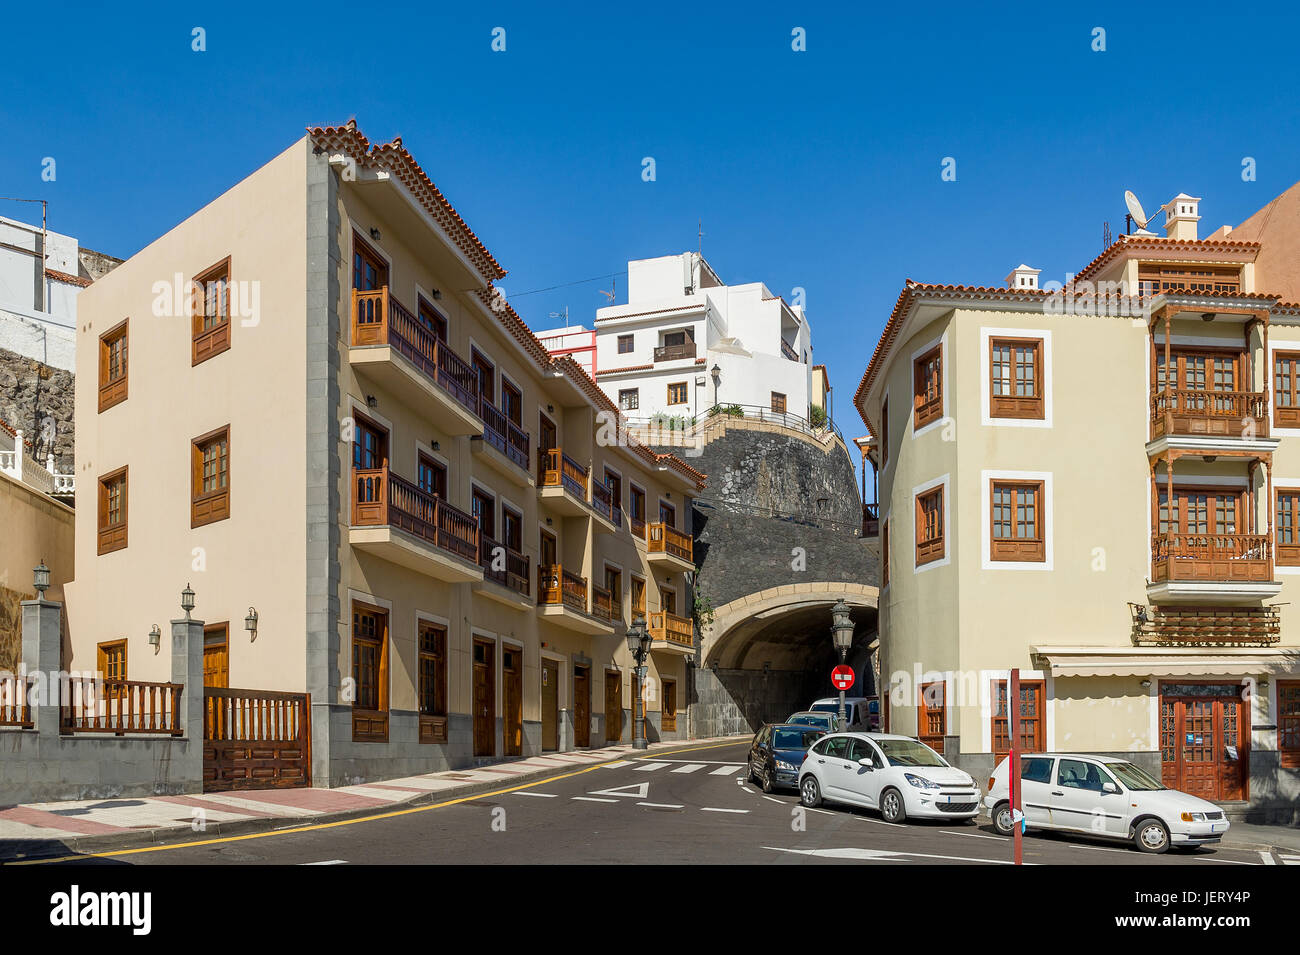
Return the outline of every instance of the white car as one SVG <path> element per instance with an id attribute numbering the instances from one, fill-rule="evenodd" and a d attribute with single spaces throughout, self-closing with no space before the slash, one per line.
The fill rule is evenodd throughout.
<path id="1" fill-rule="evenodd" d="M 825 801 L 878 809 L 886 822 L 901 823 L 909 817 L 967 820 L 979 815 L 980 792 L 970 775 L 949 765 L 937 752 L 913 738 L 890 734 L 852 732 L 826 735 L 810 748 L 800 768 L 799 788 L 802 805 L 813 809 Z"/>
<path id="2" fill-rule="evenodd" d="M 1171 846 L 1197 846 L 1219 842 L 1231 826 L 1221 808 L 1198 797 L 1167 788 L 1135 764 L 1120 758 L 1082 754 L 1032 754 L 1021 756 L 1021 802 L 1028 831 L 1036 829 L 1084 833 L 1100 837 L 1128 841 L 1144 852 L 1163 853 Z M 994 771 L 984 805 L 990 810 L 995 829 L 1004 836 L 1014 834 L 1008 787 L 1008 759 L 1004 758 Z"/>

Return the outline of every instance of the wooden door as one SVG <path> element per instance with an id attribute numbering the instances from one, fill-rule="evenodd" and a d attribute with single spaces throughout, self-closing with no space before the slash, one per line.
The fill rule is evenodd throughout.
<path id="1" fill-rule="evenodd" d="M 590 668 L 575 665 L 573 681 L 573 709 L 574 743 L 575 747 L 589 747 L 591 743 L 590 737 L 591 715 L 591 687 Z"/>
<path id="2" fill-rule="evenodd" d="M 559 682 L 560 666 L 558 661 L 543 659 L 541 670 L 542 747 L 543 751 L 557 751 L 559 747 Z"/>
<path id="3" fill-rule="evenodd" d="M 544 567 L 553 566 L 557 560 L 557 545 L 556 538 L 552 535 L 542 530 L 540 533 L 539 551 L 540 565 Z"/>
<path id="4" fill-rule="evenodd" d="M 495 756 L 495 700 L 493 672 L 494 662 L 494 644 L 490 641 L 474 639 L 473 648 L 473 692 L 474 756 Z"/>
<path id="5" fill-rule="evenodd" d="M 940 682 L 922 685 L 918 711 L 919 740 L 942 755 L 946 731 L 945 684 Z"/>
<path id="6" fill-rule="evenodd" d="M 616 671 L 606 671 L 605 692 L 606 742 L 621 740 L 623 718 L 622 697 L 622 675 Z"/>
<path id="7" fill-rule="evenodd" d="M 1248 776 L 1248 738 L 1243 725 L 1244 704 L 1231 686 L 1222 687 L 1222 693 L 1183 686 L 1187 695 L 1175 695 L 1162 690 L 1160 723 L 1162 759 L 1162 780 L 1166 786 L 1212 801 L 1232 801 L 1246 798 L 1246 780 Z"/>
<path id="8" fill-rule="evenodd" d="M 205 687 L 222 688 L 229 688 L 229 657 L 228 624 L 207 625 L 204 629 L 204 645 L 203 662 Z"/>
<path id="9" fill-rule="evenodd" d="M 362 470 L 383 468 L 388 462 L 388 434 L 384 428 L 358 416 L 354 424 L 353 459 L 353 467 Z"/>
<path id="10" fill-rule="evenodd" d="M 490 404 L 495 405 L 495 365 L 476 350 L 471 350 L 471 364 L 478 374 L 480 395 Z"/>
<path id="11" fill-rule="evenodd" d="M 503 728 L 503 756 L 522 756 L 522 718 L 523 682 L 522 651 L 515 647 L 503 646 L 502 654 Z"/>
<path id="12" fill-rule="evenodd" d="M 386 261 L 367 243 L 358 235 L 354 234 L 353 247 L 353 288 L 362 291 L 376 290 L 388 284 L 388 269 Z"/>
<path id="13" fill-rule="evenodd" d="M 538 445 L 539 451 L 547 451 L 557 447 L 557 430 L 555 425 L 546 415 L 539 412 L 539 441 Z"/>
<path id="14" fill-rule="evenodd" d="M 660 601 L 662 610 L 667 613 L 677 615 L 676 591 L 670 588 L 661 585 L 660 592 Z"/>
<path id="15" fill-rule="evenodd" d="M 664 732 L 676 732 L 676 714 L 677 710 L 676 697 L 676 680 L 662 680 L 661 725 Z"/>

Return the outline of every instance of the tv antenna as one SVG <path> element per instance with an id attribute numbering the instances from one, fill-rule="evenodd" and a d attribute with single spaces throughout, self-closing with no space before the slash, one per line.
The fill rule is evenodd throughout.
<path id="1" fill-rule="evenodd" d="M 548 317 L 553 319 L 564 318 L 565 328 L 567 328 L 569 324 L 569 309 L 567 305 L 564 307 L 562 312 L 554 311 L 550 312 Z"/>
<path id="2" fill-rule="evenodd" d="M 613 276 L 612 290 L 599 290 L 600 293 L 608 298 L 610 305 L 615 304 L 617 293 L 617 275 Z"/>
<path id="3" fill-rule="evenodd" d="M 1126 216 L 1126 235 L 1131 233 L 1131 225 L 1136 222 L 1139 235 L 1152 233 L 1147 232 L 1146 227 L 1150 220 L 1136 196 L 1131 190 L 1125 190 L 1124 197 L 1128 212 Z"/>

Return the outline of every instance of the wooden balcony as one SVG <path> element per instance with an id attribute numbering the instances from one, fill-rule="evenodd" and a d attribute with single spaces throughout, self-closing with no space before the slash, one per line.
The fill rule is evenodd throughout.
<path id="1" fill-rule="evenodd" d="M 1227 391 L 1175 389 L 1152 390 L 1151 401 L 1151 440 L 1166 436 L 1220 437 L 1238 439 L 1246 436 L 1249 427 L 1253 427 L 1254 437 L 1268 437 L 1267 397 L 1264 393 Z"/>
<path id="2" fill-rule="evenodd" d="M 873 538 L 879 536 L 879 520 L 878 503 L 863 503 L 862 508 L 862 526 L 861 533 L 863 538 Z"/>
<path id="3" fill-rule="evenodd" d="M 591 614 L 601 620 L 612 621 L 614 617 L 614 612 L 612 591 L 594 584 L 591 587 Z"/>
<path id="4" fill-rule="evenodd" d="M 479 527 L 476 519 L 383 467 L 376 469 L 353 469 L 353 508 L 349 542 L 359 549 L 441 580 L 451 583 L 481 581 L 484 576 L 480 568 Z"/>
<path id="5" fill-rule="evenodd" d="M 591 488 L 591 509 L 597 518 L 596 525 L 597 530 L 613 533 L 621 528 L 621 508 L 617 508 L 613 501 L 612 492 L 607 486 L 599 482 L 593 482 Z"/>
<path id="6" fill-rule="evenodd" d="M 474 452 L 517 485 L 526 486 L 533 484 L 531 464 L 530 435 L 484 398 L 480 398 L 480 413 L 483 424 L 483 434 L 473 439 L 471 447 Z"/>
<path id="7" fill-rule="evenodd" d="M 1152 582 L 1148 589 L 1149 596 L 1162 601 L 1201 600 L 1211 597 L 1246 600 L 1277 595 L 1281 587 L 1274 580 L 1271 544 L 1268 535 L 1170 534 L 1157 534 L 1152 536 Z"/>
<path id="8" fill-rule="evenodd" d="M 589 469 L 557 448 L 539 451 L 538 497 L 556 511 L 567 516 L 582 516 L 590 513 L 588 505 Z"/>
<path id="9" fill-rule="evenodd" d="M 372 291 L 352 290 L 352 325 L 348 361 L 357 371 L 370 376 L 405 402 L 425 413 L 446 432 L 453 435 L 482 435 L 477 371 L 423 325 L 385 288 Z"/>
<path id="10" fill-rule="evenodd" d="M 653 352 L 653 359 L 654 363 L 685 359 L 695 359 L 697 355 L 697 347 L 695 341 L 689 341 L 683 344 L 657 346 Z"/>
<path id="11" fill-rule="evenodd" d="M 586 579 L 558 565 L 538 565 L 538 606 L 540 615 L 558 625 L 584 634 L 612 634 L 610 593 L 602 588 L 593 588 L 603 594 L 603 607 L 598 611 L 596 600 L 589 604 L 591 590 Z"/>
<path id="12" fill-rule="evenodd" d="M 1134 643 L 1141 645 L 1270 645 L 1280 642 L 1280 609 L 1277 605 L 1258 607 L 1220 607 L 1192 606 L 1186 607 L 1152 606 L 1129 603 L 1133 624 L 1132 632 Z"/>
<path id="13" fill-rule="evenodd" d="M 665 612 L 654 612 L 649 615 L 648 625 L 653 641 L 651 651 L 670 651 L 686 654 L 694 653 L 694 631 L 692 619 Z"/>
<path id="14" fill-rule="evenodd" d="M 185 731 L 181 716 L 180 700 L 184 688 L 181 684 L 154 682 L 104 680 L 69 678 L 66 697 L 60 701 L 60 732 L 64 734 L 89 733 L 109 733 L 117 736 L 132 735 L 160 735 L 183 736 Z"/>
<path id="15" fill-rule="evenodd" d="M 629 515 L 628 521 L 629 525 L 629 529 L 633 537 L 643 541 L 647 541 L 647 524 L 644 519 Z"/>
<path id="16" fill-rule="evenodd" d="M 780 345 L 781 355 L 785 358 L 796 362 L 800 360 L 799 355 L 789 343 L 782 339 Z"/>
<path id="17" fill-rule="evenodd" d="M 489 537 L 481 536 L 480 543 L 483 583 L 474 585 L 475 590 L 492 599 L 520 610 L 529 610 L 534 605 L 531 596 L 531 562 L 529 557 Z"/>
<path id="18" fill-rule="evenodd" d="M 695 568 L 693 561 L 693 544 L 691 536 L 669 525 L 656 522 L 648 525 L 647 558 L 652 564 L 658 563 L 685 572 L 692 572 Z"/>

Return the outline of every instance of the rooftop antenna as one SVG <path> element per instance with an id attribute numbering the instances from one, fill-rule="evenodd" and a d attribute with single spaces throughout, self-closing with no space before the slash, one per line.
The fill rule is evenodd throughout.
<path id="1" fill-rule="evenodd" d="M 548 317 L 553 319 L 564 318 L 565 328 L 567 329 L 569 322 L 569 309 L 567 305 L 565 305 L 562 312 L 551 311 Z"/>
<path id="2" fill-rule="evenodd" d="M 1150 220 L 1133 191 L 1125 190 L 1124 197 L 1128 212 L 1126 216 L 1126 235 L 1131 234 L 1131 225 L 1136 222 L 1138 229 L 1138 234 L 1151 234 L 1146 231 L 1146 227 Z"/>
<path id="3" fill-rule="evenodd" d="M 702 258 L 702 238 L 704 234 L 702 230 L 702 219 L 697 220 L 697 239 L 698 243 L 697 252 Z"/>
<path id="4" fill-rule="evenodd" d="M 600 294 L 605 295 L 608 299 L 611 306 L 615 303 L 617 294 L 617 277 L 616 274 L 613 278 L 612 290 L 599 290 Z"/>
<path id="5" fill-rule="evenodd" d="M 1103 222 L 1103 251 L 1109 248 L 1113 241 L 1113 238 L 1109 221 L 1107 220 Z"/>

